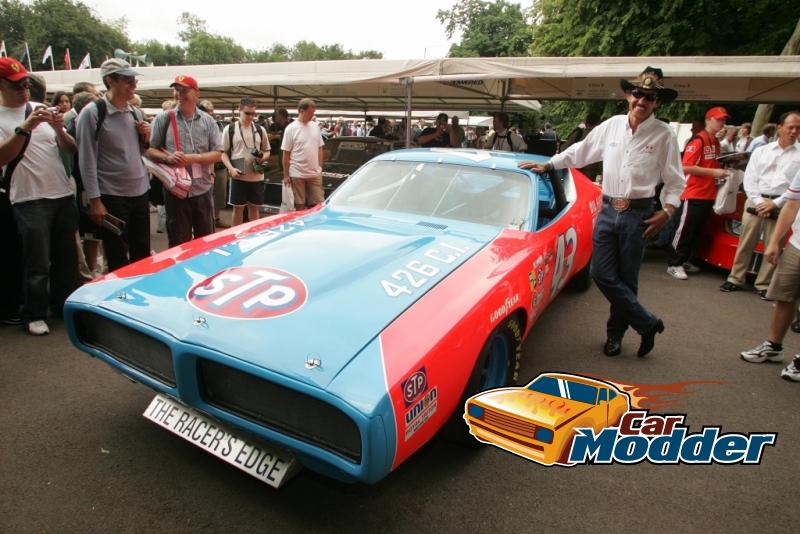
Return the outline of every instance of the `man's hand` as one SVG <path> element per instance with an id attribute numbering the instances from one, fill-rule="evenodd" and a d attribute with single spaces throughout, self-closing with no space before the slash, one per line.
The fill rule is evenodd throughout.
<path id="1" fill-rule="evenodd" d="M 292 185 L 291 179 L 287 173 L 283 178 L 283 184 L 290 186 Z"/>
<path id="2" fill-rule="evenodd" d="M 151 128 L 149 123 L 143 120 L 141 121 L 136 121 L 136 127 L 137 131 L 145 143 L 149 142 L 151 134 Z"/>
<path id="3" fill-rule="evenodd" d="M 182 151 L 178 151 L 168 155 L 165 163 L 171 166 L 177 167 L 180 166 L 185 166 L 188 164 L 188 160 L 186 156 Z"/>
<path id="4" fill-rule="evenodd" d="M 89 215 L 92 221 L 98 226 L 102 226 L 103 221 L 107 213 L 107 211 L 100 197 L 94 198 L 89 200 Z"/>
<path id="5" fill-rule="evenodd" d="M 647 227 L 642 235 L 647 238 L 658 234 L 663 227 L 668 221 L 670 218 L 670 214 L 663 210 L 659 210 L 650 217 L 644 221 Z"/>
<path id="6" fill-rule="evenodd" d="M 550 168 L 550 163 L 542 163 L 534 161 L 523 161 L 518 164 L 519 168 L 531 170 L 538 173 L 542 173 L 547 172 Z"/>
<path id="7" fill-rule="evenodd" d="M 239 176 L 243 173 L 240 170 L 235 167 L 231 165 L 228 168 L 229 173 L 230 177 L 234 177 Z"/>
<path id="8" fill-rule="evenodd" d="M 771 264 L 777 265 L 780 255 L 780 250 L 778 246 L 777 240 L 772 239 L 769 244 L 766 248 L 764 254 L 765 259 Z"/>
<path id="9" fill-rule="evenodd" d="M 756 210 L 759 217 L 764 218 L 769 218 L 772 211 L 774 209 L 777 207 L 773 200 L 769 199 L 765 199 L 765 201 L 760 203 L 756 206 Z"/>
<path id="10" fill-rule="evenodd" d="M 53 115 L 43 105 L 30 112 L 32 113 L 21 123 L 20 128 L 25 131 L 32 132 L 40 124 L 46 122 L 51 122 L 53 119 Z M 61 122 L 63 126 L 63 116 Z"/>

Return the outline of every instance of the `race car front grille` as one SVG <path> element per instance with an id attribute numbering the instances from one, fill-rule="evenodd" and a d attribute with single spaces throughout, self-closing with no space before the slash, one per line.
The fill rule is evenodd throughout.
<path id="1" fill-rule="evenodd" d="M 116 359 L 161 382 L 172 387 L 176 385 L 175 373 L 170 348 L 164 343 L 150 336 L 100 315 L 84 312 L 78 312 L 74 316 L 76 333 L 81 343 L 103 352 Z"/>
<path id="2" fill-rule="evenodd" d="M 486 410 L 483 419 L 485 422 L 499 428 L 510 431 L 522 436 L 533 437 L 537 427 L 535 424 L 517 419 L 503 413 L 490 410 Z"/>
<path id="3" fill-rule="evenodd" d="M 205 402 L 243 418 L 330 451 L 354 463 L 359 463 L 361 459 L 361 437 L 358 427 L 352 419 L 332 405 L 294 390 L 209 360 L 198 359 L 198 379 L 201 395 Z"/>

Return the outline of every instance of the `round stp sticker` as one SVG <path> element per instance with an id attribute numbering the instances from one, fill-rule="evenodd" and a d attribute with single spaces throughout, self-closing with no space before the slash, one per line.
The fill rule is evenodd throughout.
<path id="1" fill-rule="evenodd" d="M 268 319 L 293 313 L 302 307 L 307 299 L 307 288 L 302 280 L 288 272 L 268 267 L 238 267 L 224 270 L 192 287 L 187 294 L 188 301 L 195 307 L 202 311 L 213 315 L 237 319 Z"/>

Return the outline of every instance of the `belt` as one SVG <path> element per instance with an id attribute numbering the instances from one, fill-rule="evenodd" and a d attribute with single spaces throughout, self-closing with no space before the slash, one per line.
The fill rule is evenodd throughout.
<path id="1" fill-rule="evenodd" d="M 654 201 L 653 197 L 645 198 L 630 199 L 621 197 L 611 197 L 603 194 L 603 201 L 611 206 L 616 210 L 621 212 L 630 209 L 646 209 L 652 207 Z"/>
<path id="2" fill-rule="evenodd" d="M 776 199 L 780 197 L 782 195 L 775 195 L 759 194 L 760 197 L 767 199 Z"/>

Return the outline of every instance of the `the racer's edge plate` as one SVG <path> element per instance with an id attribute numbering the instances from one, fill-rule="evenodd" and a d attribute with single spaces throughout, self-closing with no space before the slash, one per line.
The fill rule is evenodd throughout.
<path id="1" fill-rule="evenodd" d="M 224 428 L 217 422 L 169 397 L 160 394 L 155 396 L 143 414 L 144 417 L 224 461 L 273 487 L 278 488 L 300 471 L 300 465 L 291 453 L 276 447 L 250 441 Z"/>

